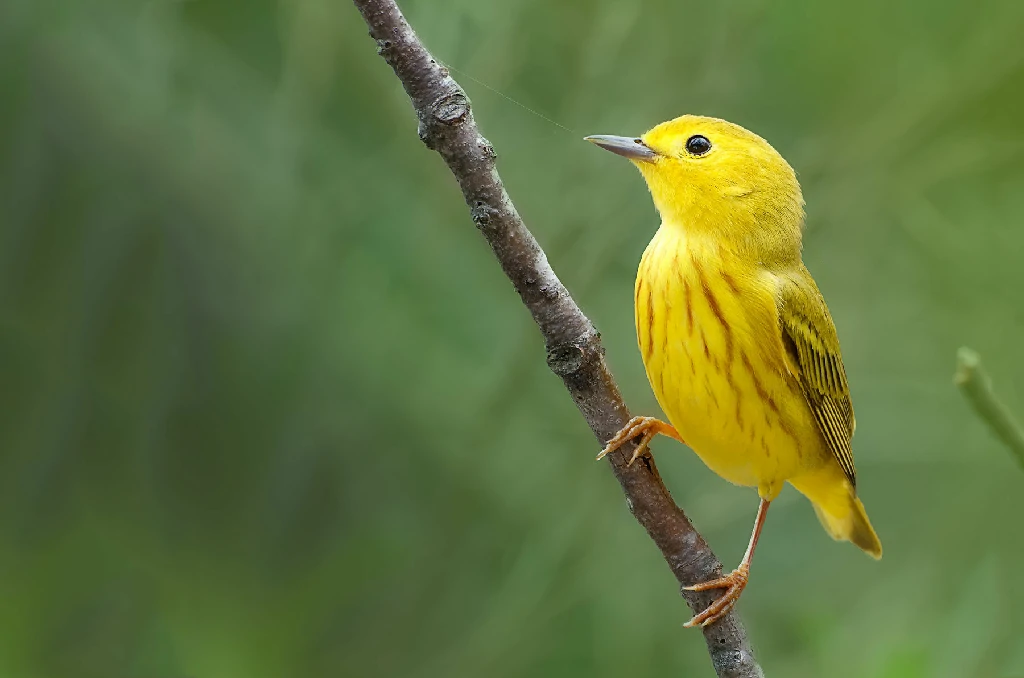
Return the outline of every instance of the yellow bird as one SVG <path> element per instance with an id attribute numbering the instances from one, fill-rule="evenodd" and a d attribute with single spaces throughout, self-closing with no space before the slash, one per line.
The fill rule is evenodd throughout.
<path id="1" fill-rule="evenodd" d="M 632 439 L 640 438 L 634 462 L 655 435 L 663 433 L 689 445 L 713 472 L 735 484 L 757 488 L 761 499 L 749 545 L 738 567 L 725 577 L 693 585 L 690 590 L 726 589 L 723 595 L 686 625 L 710 625 L 733 608 L 748 580 L 750 564 L 769 505 L 787 481 L 811 501 L 824 528 L 835 540 L 849 540 L 875 558 L 881 558 L 882 546 L 857 495 L 851 440 L 856 424 L 836 331 L 824 300 L 802 260 L 803 198 L 794 170 L 764 139 L 737 125 L 718 119 L 688 115 L 660 124 L 639 138 L 598 135 L 586 139 L 633 162 L 646 181 L 663 222 L 640 261 L 635 287 L 635 317 L 638 342 L 650 383 L 669 424 L 652 417 L 635 417 L 605 446 L 598 459 Z"/>

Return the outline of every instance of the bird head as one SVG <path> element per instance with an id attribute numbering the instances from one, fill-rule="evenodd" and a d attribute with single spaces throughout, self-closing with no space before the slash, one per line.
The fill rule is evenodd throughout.
<path id="1" fill-rule="evenodd" d="M 799 254 L 804 213 L 802 193 L 794 171 L 778 152 L 762 138 L 735 124 L 718 119 L 689 114 L 660 124 L 638 138 L 600 135 L 586 137 L 588 141 L 629 159 L 636 165 L 645 179 L 664 224 L 680 227 L 693 234 L 703 233 L 739 247 L 753 248 L 761 256 Z"/>

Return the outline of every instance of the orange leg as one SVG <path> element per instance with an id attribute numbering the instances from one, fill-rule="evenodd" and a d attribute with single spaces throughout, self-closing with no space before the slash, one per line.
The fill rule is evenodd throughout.
<path id="1" fill-rule="evenodd" d="M 631 465 L 646 452 L 650 442 L 657 434 L 667 435 L 679 441 L 684 442 L 674 427 L 654 417 L 637 416 L 632 418 L 607 444 L 597 457 L 598 461 L 620 447 L 628 441 L 640 436 L 640 440 L 627 466 Z"/>
<path id="2" fill-rule="evenodd" d="M 690 591 L 701 591 L 720 588 L 726 589 L 723 595 L 702 612 L 696 615 L 683 626 L 689 628 L 699 625 L 704 627 L 717 621 L 731 610 L 738 600 L 747 583 L 749 576 L 750 565 L 766 516 L 770 501 L 761 499 L 750 542 L 739 566 L 729 574 L 717 579 L 683 588 Z"/>

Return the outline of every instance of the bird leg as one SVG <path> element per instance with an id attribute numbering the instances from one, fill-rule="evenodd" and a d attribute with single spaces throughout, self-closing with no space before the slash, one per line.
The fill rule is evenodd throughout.
<path id="1" fill-rule="evenodd" d="M 636 449 L 627 465 L 631 465 L 646 452 L 650 441 L 658 434 L 668 435 L 680 442 L 684 442 L 674 427 L 654 417 L 637 416 L 632 418 L 607 444 L 597 457 L 597 461 L 620 447 L 628 441 L 640 436 Z"/>
<path id="2" fill-rule="evenodd" d="M 720 578 L 683 588 L 689 591 L 703 591 L 720 588 L 726 589 L 724 593 L 703 611 L 696 615 L 688 622 L 683 625 L 689 629 L 699 625 L 704 627 L 717 621 L 726 614 L 734 607 L 746 585 L 749 577 L 750 564 L 765 520 L 768 507 L 770 502 L 762 498 L 759 507 L 749 545 L 739 565 L 733 572 Z"/>

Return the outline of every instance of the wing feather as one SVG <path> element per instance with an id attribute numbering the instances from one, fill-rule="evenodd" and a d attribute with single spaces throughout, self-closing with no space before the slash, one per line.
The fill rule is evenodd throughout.
<path id="1" fill-rule="evenodd" d="M 855 418 L 835 327 L 823 298 L 805 268 L 795 276 L 782 279 L 779 309 L 780 322 L 783 339 L 806 399 L 826 443 L 852 485 L 856 486 L 856 476 L 851 441 L 855 428 Z"/>

